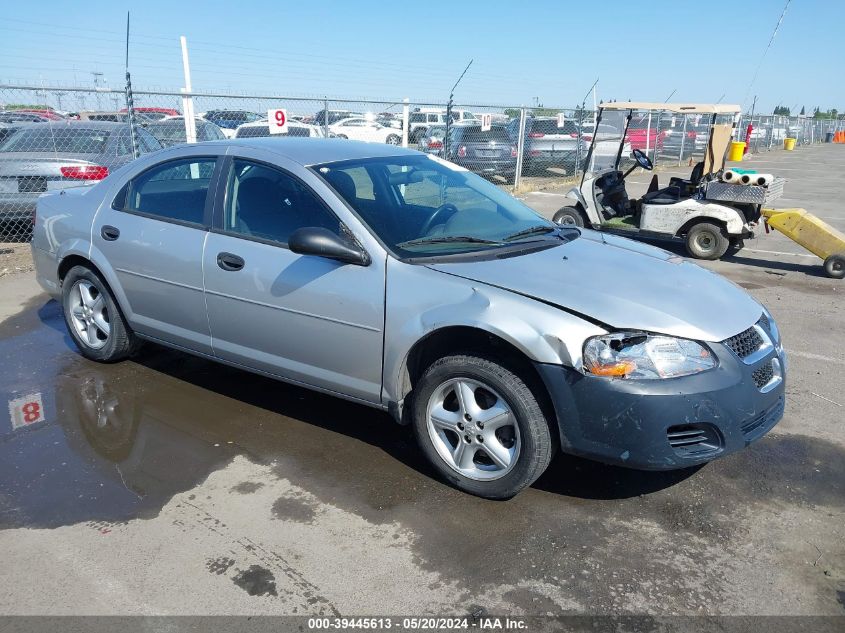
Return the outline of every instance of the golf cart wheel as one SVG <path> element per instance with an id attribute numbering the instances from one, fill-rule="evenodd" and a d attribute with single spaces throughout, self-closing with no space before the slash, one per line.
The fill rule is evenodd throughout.
<path id="1" fill-rule="evenodd" d="M 724 234 L 722 228 L 717 225 L 706 222 L 701 222 L 691 227 L 687 233 L 685 245 L 690 256 L 697 259 L 710 260 L 716 260 L 723 256 L 727 251 L 730 245 L 730 241 Z"/>
<path id="2" fill-rule="evenodd" d="M 833 254 L 827 257 L 824 262 L 824 268 L 827 275 L 832 278 L 837 279 L 841 279 L 845 278 L 845 254 L 841 253 Z"/>
<path id="3" fill-rule="evenodd" d="M 553 221 L 557 224 L 565 226 L 569 226 L 584 227 L 586 223 L 584 215 L 580 209 L 580 208 L 573 206 L 566 206 L 557 211 L 553 217 Z"/>

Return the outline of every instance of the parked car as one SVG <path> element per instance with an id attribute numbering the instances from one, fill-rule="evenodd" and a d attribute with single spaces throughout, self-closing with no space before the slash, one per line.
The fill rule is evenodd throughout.
<path id="1" fill-rule="evenodd" d="M 446 121 L 445 109 L 443 110 L 419 110 L 409 113 L 409 132 L 408 136 L 409 142 L 418 143 L 420 139 L 425 133 L 428 127 L 435 125 L 445 125 Z"/>
<path id="2" fill-rule="evenodd" d="M 181 114 L 179 110 L 173 108 L 159 107 L 141 107 L 135 106 L 133 109 L 135 113 L 142 114 L 151 119 L 155 119 L 162 118 L 166 116 L 180 116 Z M 127 108 L 120 109 L 120 113 L 127 113 Z"/>
<path id="3" fill-rule="evenodd" d="M 444 147 L 444 140 L 446 132 L 446 126 L 434 125 L 427 128 L 425 132 L 420 137 L 418 141 L 418 149 L 423 152 L 438 155 L 442 154 Z"/>
<path id="4" fill-rule="evenodd" d="M 542 474 L 557 447 L 566 452 L 634 468 L 664 470 L 690 467 L 741 450 L 770 430 L 784 414 L 786 355 L 773 316 L 740 287 L 670 253 L 620 237 L 554 225 L 494 185 L 444 160 L 393 146 L 323 140 L 266 138 L 178 146 L 142 158 L 90 188 L 46 193 L 39 199 L 32 248 L 38 283 L 60 301 L 70 337 L 85 357 L 106 363 L 125 359 L 146 339 L 387 411 L 399 422 L 410 424 L 423 453 L 443 479 L 467 492 L 495 499 L 512 497 Z"/>
<path id="5" fill-rule="evenodd" d="M 37 200 L 42 193 L 93 184 L 133 159 L 129 129 L 127 125 L 109 122 L 64 121 L 58 124 L 50 123 L 23 124 L 0 144 L 0 221 L 31 221 Z M 160 149 L 162 145 L 143 128 L 137 127 L 136 131 L 140 152 L 145 153 Z"/>
<path id="6" fill-rule="evenodd" d="M 451 113 L 452 122 L 473 125 L 480 125 L 481 121 L 475 114 L 467 110 L 461 109 L 453 109 L 449 112 Z"/>
<path id="7" fill-rule="evenodd" d="M 9 110 L 0 112 L 0 123 L 9 124 L 29 123 L 46 122 L 51 120 L 39 114 L 14 110 Z"/>
<path id="8" fill-rule="evenodd" d="M 487 176 L 501 176 L 508 180 L 513 178 L 516 170 L 517 152 L 516 147 L 504 127 L 495 125 L 485 132 L 477 125 L 456 125 L 450 128 L 450 135 L 447 152 L 442 153 L 446 159 L 475 173 Z"/>
<path id="9" fill-rule="evenodd" d="M 83 121 L 100 121 L 123 122 L 128 121 L 128 112 L 122 112 L 90 111 L 81 111 L 76 114 L 76 119 Z"/>
<path id="10" fill-rule="evenodd" d="M 320 126 L 324 126 L 327 122 L 329 126 L 344 119 L 354 117 L 363 117 L 362 113 L 358 113 L 347 110 L 328 110 L 327 113 L 324 109 L 319 111 L 315 114 L 311 123 Z"/>
<path id="11" fill-rule="evenodd" d="M 586 157 L 588 146 L 587 139 L 580 135 L 577 123 L 571 120 L 565 120 L 563 127 L 558 127 L 557 117 L 537 117 L 531 116 L 526 118 L 525 127 L 523 173 L 533 175 L 543 175 L 549 167 L 565 168 L 568 172 L 573 171 L 578 161 Z M 518 143 L 520 119 L 513 119 L 506 128 L 514 144 Z"/>
<path id="12" fill-rule="evenodd" d="M 0 143 L 20 127 L 22 123 L 7 123 L 0 121 Z"/>
<path id="13" fill-rule="evenodd" d="M 187 138 L 184 118 L 180 117 L 147 123 L 144 128 L 157 139 L 163 147 L 168 147 L 173 145 L 187 143 Z M 226 138 L 223 130 L 213 123 L 202 119 L 195 119 L 196 141 L 201 142 L 206 141 L 221 140 Z"/>
<path id="14" fill-rule="evenodd" d="M 238 126 L 243 124 L 262 120 L 263 116 L 253 112 L 242 110 L 210 110 L 199 115 L 202 118 L 213 123 L 219 127 L 227 138 L 233 137 Z"/>
<path id="15" fill-rule="evenodd" d="M 360 117 L 350 117 L 339 121 L 329 126 L 329 130 L 341 138 L 370 142 L 385 143 L 392 145 L 401 145 L 401 131 L 383 126 L 375 121 Z"/>
<path id="16" fill-rule="evenodd" d="M 35 114 L 45 119 L 53 121 L 62 121 L 66 118 L 56 111 L 50 108 L 23 108 L 14 110 L 19 113 Z"/>
<path id="17" fill-rule="evenodd" d="M 240 125 L 236 130 L 234 138 L 250 138 L 274 136 L 270 132 L 268 121 L 264 120 Z M 317 126 L 298 122 L 290 119 L 287 123 L 287 133 L 279 136 L 302 137 L 324 137 L 322 128 Z"/>

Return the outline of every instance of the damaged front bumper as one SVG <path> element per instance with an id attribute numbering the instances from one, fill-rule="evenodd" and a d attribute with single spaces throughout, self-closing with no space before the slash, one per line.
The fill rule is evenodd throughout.
<path id="1" fill-rule="evenodd" d="M 699 374 L 666 380 L 642 380 L 612 379 L 583 374 L 571 368 L 539 363 L 535 365 L 551 396 L 558 422 L 562 451 L 608 463 L 644 470 L 667 470 L 684 468 L 707 462 L 743 448 L 764 435 L 783 417 L 785 399 L 784 392 L 786 365 L 782 349 L 774 349 L 751 364 L 746 364 L 722 344 L 710 344 L 719 361 L 719 367 Z M 761 372 L 775 368 L 775 377 L 759 387 Z"/>

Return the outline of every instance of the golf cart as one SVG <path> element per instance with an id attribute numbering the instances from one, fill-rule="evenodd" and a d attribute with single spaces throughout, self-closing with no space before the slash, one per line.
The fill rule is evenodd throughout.
<path id="1" fill-rule="evenodd" d="M 760 218 L 761 206 L 781 193 L 783 182 L 780 178 L 775 187 L 739 187 L 719 182 L 739 106 L 714 104 L 672 104 L 616 102 L 600 105 L 596 127 L 587 156 L 581 183 L 566 194 L 576 204 L 563 207 L 553 216 L 556 223 L 583 226 L 632 237 L 683 240 L 690 255 L 695 258 L 712 260 L 720 258 L 730 249 L 735 251 L 741 248 Z M 638 167 L 651 172 L 653 166 L 649 154 L 660 148 L 661 134 L 646 134 L 643 148 L 633 141 L 629 127 L 633 119 L 639 121 L 645 116 L 657 122 L 655 130 L 659 130 L 661 120 L 687 115 L 699 130 L 707 123 L 709 132 L 703 160 L 695 165 L 688 179 L 671 177 L 667 186 L 659 187 L 656 173 L 646 194 L 638 199 L 629 199 L 624 180 Z M 631 158 L 633 163 L 624 171 Z"/>

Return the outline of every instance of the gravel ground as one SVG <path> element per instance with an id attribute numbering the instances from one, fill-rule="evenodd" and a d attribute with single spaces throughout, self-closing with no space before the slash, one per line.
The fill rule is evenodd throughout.
<path id="1" fill-rule="evenodd" d="M 29 272 L 33 270 L 33 264 L 30 246 L 28 243 L 0 243 L 0 278 L 12 274 Z"/>

